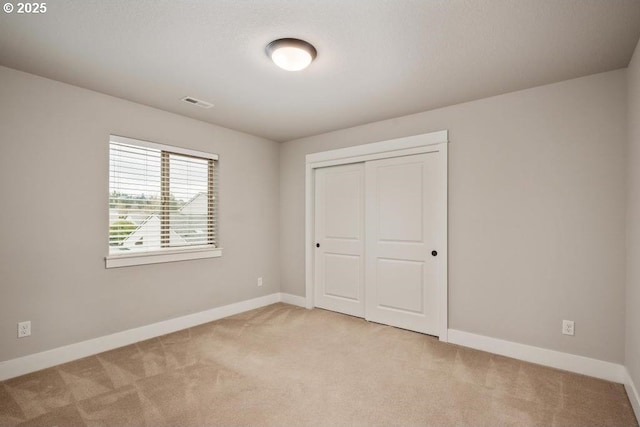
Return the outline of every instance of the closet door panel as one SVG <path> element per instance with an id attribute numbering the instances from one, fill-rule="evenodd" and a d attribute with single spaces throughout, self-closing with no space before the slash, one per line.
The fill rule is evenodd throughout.
<path id="1" fill-rule="evenodd" d="M 366 187 L 366 235 L 366 316 L 368 320 L 434 335 L 438 335 L 437 288 L 437 258 L 430 254 L 436 247 L 439 225 L 435 201 L 440 200 L 438 196 L 441 186 L 438 180 L 440 164 L 435 153 L 423 154 L 385 159 L 367 162 L 365 167 Z"/>

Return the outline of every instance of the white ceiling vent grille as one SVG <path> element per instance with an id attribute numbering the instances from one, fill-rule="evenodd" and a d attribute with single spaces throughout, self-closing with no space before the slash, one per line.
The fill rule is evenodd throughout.
<path id="1" fill-rule="evenodd" d="M 201 107 L 207 109 L 213 107 L 214 105 L 208 102 L 191 97 L 188 96 L 181 99 L 187 103 Z"/>

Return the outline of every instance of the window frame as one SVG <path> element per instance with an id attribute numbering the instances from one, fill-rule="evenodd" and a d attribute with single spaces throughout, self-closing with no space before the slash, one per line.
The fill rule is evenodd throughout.
<path id="1" fill-rule="evenodd" d="M 213 247 L 209 245 L 187 246 L 181 248 L 171 247 L 145 252 L 138 252 L 118 254 L 110 254 L 109 233 L 107 231 L 107 255 L 105 259 L 105 268 L 112 268 L 160 263 L 198 259 L 213 258 L 222 256 L 222 247 Z M 160 150 L 162 155 L 165 153 L 186 156 L 208 160 L 219 161 L 219 156 L 216 154 L 184 148 L 115 135 L 109 135 L 109 148 L 112 142 L 131 145 L 139 147 Z M 214 217 L 214 212 L 209 208 L 208 222 L 217 224 L 217 216 Z M 217 184 L 210 181 L 208 191 L 213 192 Z M 107 156 L 109 161 L 108 173 L 111 174 L 111 155 Z M 208 171 L 212 174 L 213 164 L 209 161 Z M 108 202 L 110 193 L 109 177 L 107 184 Z M 109 203 L 107 203 L 107 213 L 109 218 Z"/>

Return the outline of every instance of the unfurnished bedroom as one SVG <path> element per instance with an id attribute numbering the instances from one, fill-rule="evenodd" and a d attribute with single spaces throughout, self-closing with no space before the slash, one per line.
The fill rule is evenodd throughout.
<path id="1" fill-rule="evenodd" d="M 56 0 L 28 3 L 4 0 L 0 20 L 0 426 L 639 426 L 640 394 L 640 0 L 243 0 Z"/>

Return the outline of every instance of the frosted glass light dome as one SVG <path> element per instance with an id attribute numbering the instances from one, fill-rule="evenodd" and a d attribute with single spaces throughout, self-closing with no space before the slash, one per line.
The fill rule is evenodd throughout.
<path id="1" fill-rule="evenodd" d="M 267 45 L 266 50 L 267 55 L 271 58 L 276 65 L 288 71 L 299 71 L 308 67 L 317 55 L 316 49 L 310 44 L 302 40 L 290 38 L 286 38 L 273 41 Z"/>

